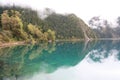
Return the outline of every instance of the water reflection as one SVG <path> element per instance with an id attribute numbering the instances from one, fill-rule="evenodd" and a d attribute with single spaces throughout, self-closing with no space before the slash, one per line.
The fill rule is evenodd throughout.
<path id="1" fill-rule="evenodd" d="M 28 75 L 30 76 L 34 74 L 34 73 L 41 72 L 51 73 L 58 69 L 58 68 L 62 67 L 66 68 L 68 67 L 77 65 L 81 60 L 83 60 L 86 55 L 90 51 L 91 47 L 90 45 L 94 45 L 93 43 L 89 43 L 88 45 L 84 44 L 84 42 L 79 42 L 75 43 L 71 42 L 57 42 L 59 43 L 43 44 L 33 45 L 19 46 L 11 47 L 0 49 L 0 74 L 1 80 L 5 78 L 10 78 L 8 79 L 13 80 L 14 77 L 15 79 L 19 77 Z M 83 46 L 85 45 L 85 47 Z M 10 79 L 11 78 L 13 79 Z"/>
<path id="2" fill-rule="evenodd" d="M 55 51 L 55 43 L 51 44 L 50 43 L 48 47 L 48 44 L 42 44 L 34 45 L 18 46 L 4 48 L 0 49 L 0 75 L 1 79 L 5 80 L 7 80 L 3 78 L 6 77 L 12 77 L 12 79 L 9 80 L 13 80 L 13 78 L 17 78 L 17 77 L 28 74 L 29 75 L 31 75 L 35 72 L 39 71 L 40 64 L 40 60 L 39 59 L 43 53 L 43 51 L 47 51 L 46 52 L 50 53 L 54 51 Z"/>
<path id="3" fill-rule="evenodd" d="M 17 46 L 4 48 L 0 49 L 0 80 L 67 80 L 97 80 L 95 79 L 102 80 L 119 80 L 120 68 L 119 59 L 120 61 L 120 41 L 99 41 L 97 42 L 93 41 L 91 42 L 64 42 L 50 43 L 31 45 Z M 107 77 L 110 76 L 112 77 Z"/>
<path id="4" fill-rule="evenodd" d="M 120 59 L 120 47 L 119 43 L 120 45 L 120 41 L 113 41 L 109 40 L 111 41 L 101 41 L 97 42 L 96 46 L 93 48 L 94 49 L 90 51 L 89 54 L 89 60 L 92 60 L 94 62 L 101 62 L 99 63 L 105 62 L 105 60 L 110 58 L 111 59 L 115 61 L 119 61 Z"/>

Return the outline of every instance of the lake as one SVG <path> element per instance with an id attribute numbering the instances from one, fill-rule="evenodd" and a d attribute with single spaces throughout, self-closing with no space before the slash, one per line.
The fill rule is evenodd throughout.
<path id="1" fill-rule="evenodd" d="M 114 41 L 110 40 L 108 41 L 100 41 L 82 42 L 84 41 L 78 42 L 61 42 L 51 43 L 47 43 L 41 44 L 43 43 L 33 45 L 29 45 L 15 46 L 3 48 L 0 49 L 0 80 L 120 80 L 120 41 Z"/>

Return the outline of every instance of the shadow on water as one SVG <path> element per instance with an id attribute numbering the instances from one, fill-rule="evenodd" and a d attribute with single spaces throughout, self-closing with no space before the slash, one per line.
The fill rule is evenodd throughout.
<path id="1" fill-rule="evenodd" d="M 90 51 L 94 48 L 95 44 L 95 42 L 86 42 L 88 43 L 80 42 L 58 42 L 56 43 L 50 43 L 31 45 L 17 46 L 4 48 L 0 49 L 0 80 L 7 80 L 9 77 L 9 80 L 15 80 L 20 77 L 23 76 L 33 75 L 34 73 L 41 72 L 51 73 L 55 71 L 56 70 L 61 67 L 65 68 L 70 67 L 77 65 L 80 61 L 82 61 L 89 52 Z"/>

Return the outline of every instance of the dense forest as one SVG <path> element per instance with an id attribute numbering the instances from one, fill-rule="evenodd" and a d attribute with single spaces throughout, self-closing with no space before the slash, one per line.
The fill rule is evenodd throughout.
<path id="1" fill-rule="evenodd" d="M 100 38 L 119 38 L 120 36 L 120 17 L 117 18 L 116 23 L 118 25 L 114 25 L 113 27 L 113 24 L 106 20 L 100 19 L 100 17 L 98 16 L 94 17 L 89 20 L 89 26 L 86 24 L 85 24 L 83 20 L 78 17 L 74 14 L 60 14 L 48 8 L 47 7 L 44 11 L 40 11 L 34 10 L 28 7 L 24 7 L 16 6 L 12 5 L 14 6 L 0 6 L 0 43 L 10 42 L 23 41 L 30 42 L 34 42 L 38 41 L 41 42 L 45 42 L 59 40 L 86 40 Z M 92 28 L 88 26 L 96 27 L 94 28 Z"/>
<path id="2" fill-rule="evenodd" d="M 47 41 L 55 41 L 57 39 L 87 39 L 96 38 L 96 36 L 92 29 L 85 24 L 84 21 L 79 18 L 74 14 L 59 14 L 55 12 L 48 8 L 46 8 L 44 12 L 37 11 L 30 8 L 24 8 L 16 6 L 0 6 L 0 42 L 4 42 L 19 41 L 33 41 L 31 42 L 38 41 L 42 42 Z M 40 15 L 44 13 L 44 15 L 42 16 Z"/>
<path id="3" fill-rule="evenodd" d="M 59 39 L 85 39 L 92 38 L 96 38 L 96 36 L 90 27 L 89 27 L 79 18 L 75 15 L 73 14 L 67 14 L 65 15 L 53 13 L 54 14 L 50 14 L 47 18 L 46 16 L 45 21 L 48 25 L 48 29 L 49 28 L 56 31 L 57 36 L 55 36 Z M 47 27 L 46 25 L 45 28 Z"/>
<path id="4" fill-rule="evenodd" d="M 41 42 L 50 40 L 53 41 L 55 40 L 55 32 L 50 29 L 45 30 L 47 31 L 42 30 L 41 25 L 37 24 L 36 24 L 33 22 L 36 18 L 37 19 L 39 20 L 37 20 L 36 21 L 40 20 L 39 19 L 38 17 L 37 13 L 34 19 L 34 16 L 32 18 L 32 16 L 33 15 L 35 15 L 35 12 L 34 14 L 30 13 L 28 14 L 26 10 L 23 11 L 26 11 L 25 13 L 18 10 L 16 9 L 18 8 L 10 7 L 1 7 L 0 10 L 0 15 L 1 13 L 0 18 L 0 42 L 4 43 L 3 42 L 19 41 L 24 41 L 22 40 L 29 42 L 29 41 L 33 42 L 35 41 L 39 41 Z M 25 16 L 30 14 L 31 14 L 33 14 L 31 16 L 29 16 Z M 31 21 L 31 19 L 33 19 L 33 21 Z"/>

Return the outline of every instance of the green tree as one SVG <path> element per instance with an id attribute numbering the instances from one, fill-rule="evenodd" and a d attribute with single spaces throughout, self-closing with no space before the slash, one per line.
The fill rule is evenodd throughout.
<path id="1" fill-rule="evenodd" d="M 21 16 L 19 12 L 14 10 L 5 10 L 1 15 L 1 19 L 2 29 L 4 30 L 8 30 L 12 31 L 13 37 L 13 38 L 17 38 L 17 40 L 26 40 L 28 36 L 27 35 L 25 31 L 23 29 L 23 25 L 22 21 L 20 17 Z"/>
<path id="2" fill-rule="evenodd" d="M 55 38 L 55 32 L 50 29 L 49 28 L 47 32 L 48 34 L 48 40 L 50 40 L 55 41 L 56 36 Z"/>
<path id="3" fill-rule="evenodd" d="M 10 22 L 10 18 L 8 14 L 8 11 L 6 9 L 1 15 L 1 19 L 2 29 L 5 30 L 10 30 L 10 24 L 9 26 Z"/>
<path id="4" fill-rule="evenodd" d="M 28 33 L 32 35 L 34 39 L 35 38 L 39 38 L 37 39 L 42 40 L 43 33 L 42 32 L 37 26 L 31 24 L 31 23 L 29 24 L 28 25 Z"/>

